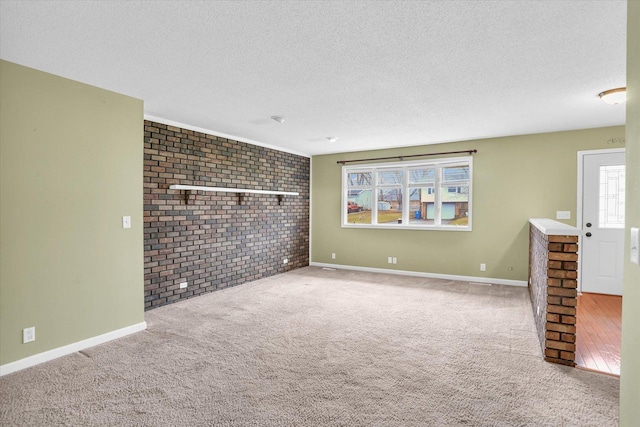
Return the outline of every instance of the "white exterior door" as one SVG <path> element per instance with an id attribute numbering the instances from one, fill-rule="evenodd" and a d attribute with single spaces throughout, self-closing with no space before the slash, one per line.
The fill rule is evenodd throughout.
<path id="1" fill-rule="evenodd" d="M 611 152 L 590 154 L 586 152 L 583 157 L 582 229 L 583 233 L 581 248 L 582 253 L 581 266 L 581 292 L 622 295 L 622 280 L 624 249 L 625 176 L 625 154 L 622 150 Z"/>

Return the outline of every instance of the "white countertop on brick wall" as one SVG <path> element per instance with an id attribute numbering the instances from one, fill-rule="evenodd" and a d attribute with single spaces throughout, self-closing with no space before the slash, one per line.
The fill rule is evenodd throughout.
<path id="1" fill-rule="evenodd" d="M 554 235 L 577 236 L 582 235 L 582 230 L 572 226 L 551 219 L 545 218 L 530 218 L 529 222 L 538 229 L 545 235 Z"/>

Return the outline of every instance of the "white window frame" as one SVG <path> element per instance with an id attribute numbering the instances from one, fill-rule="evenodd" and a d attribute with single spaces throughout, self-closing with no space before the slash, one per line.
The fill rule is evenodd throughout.
<path id="1" fill-rule="evenodd" d="M 458 157 L 457 158 L 435 159 L 405 162 L 374 163 L 342 166 L 342 183 L 341 224 L 342 228 L 360 228 L 419 230 L 472 231 L 473 157 Z M 468 185 L 469 189 L 468 212 L 468 226 L 433 224 L 424 224 L 410 223 L 410 188 L 420 186 L 415 184 L 409 184 L 409 170 L 419 167 L 436 168 L 435 181 L 433 186 L 435 193 L 435 199 L 434 204 L 436 223 L 441 220 L 441 205 L 442 183 L 440 170 L 444 167 L 463 166 L 469 166 L 469 176 Z M 403 196 L 402 223 L 397 224 L 391 223 L 377 224 L 378 199 L 378 185 L 377 172 L 384 169 L 403 170 L 403 181 L 402 188 Z M 356 224 L 347 222 L 347 208 L 349 187 L 347 178 L 349 173 L 372 171 L 372 190 L 371 224 Z M 446 184 L 461 186 L 461 182 L 452 182 Z"/>

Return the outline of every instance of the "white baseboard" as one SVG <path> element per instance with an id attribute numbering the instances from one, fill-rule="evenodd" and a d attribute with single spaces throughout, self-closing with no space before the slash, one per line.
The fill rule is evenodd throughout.
<path id="1" fill-rule="evenodd" d="M 418 277 L 432 278 L 450 280 L 492 284 L 496 284 L 526 287 L 528 286 L 527 281 L 480 277 L 442 274 L 389 269 L 375 268 L 356 266 L 322 263 L 314 262 L 310 262 L 310 266 L 324 267 L 331 268 L 380 273 L 402 275 Z"/>
<path id="2" fill-rule="evenodd" d="M 0 366 L 0 377 L 29 367 L 30 367 L 64 356 L 116 339 L 147 329 L 146 321 L 90 338 L 61 347 L 50 350 L 9 363 Z"/>

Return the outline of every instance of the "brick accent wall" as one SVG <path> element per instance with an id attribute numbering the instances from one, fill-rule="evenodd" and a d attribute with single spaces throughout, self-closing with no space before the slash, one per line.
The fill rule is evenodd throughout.
<path id="1" fill-rule="evenodd" d="M 575 366 L 575 349 L 577 286 L 578 236 L 545 235 L 534 226 L 530 224 L 530 283 L 529 288 L 539 336 L 544 356 L 547 361 L 571 366 Z"/>
<path id="2" fill-rule="evenodd" d="M 309 265 L 309 201 L 310 159 L 305 157 L 145 120 L 144 129 L 144 230 L 145 310 L 201 294 L 251 281 Z M 280 204 L 277 195 L 248 194 L 241 197 L 233 193 L 193 191 L 186 202 L 184 191 L 168 189 L 171 184 L 178 184 L 298 192 L 300 196 L 285 196 Z M 180 282 L 188 282 L 187 288 L 180 289 Z"/>
<path id="3" fill-rule="evenodd" d="M 534 226 L 530 226 L 530 230 L 529 281 L 529 292 L 535 321 L 542 354 L 544 354 L 545 342 L 546 320 L 547 296 L 547 279 L 548 257 L 548 241 L 547 236 Z"/>
<path id="4" fill-rule="evenodd" d="M 578 236 L 567 236 L 549 235 L 548 240 L 547 301 L 545 344 L 545 360 L 553 362 L 575 366 L 575 346 L 577 291 Z"/>

